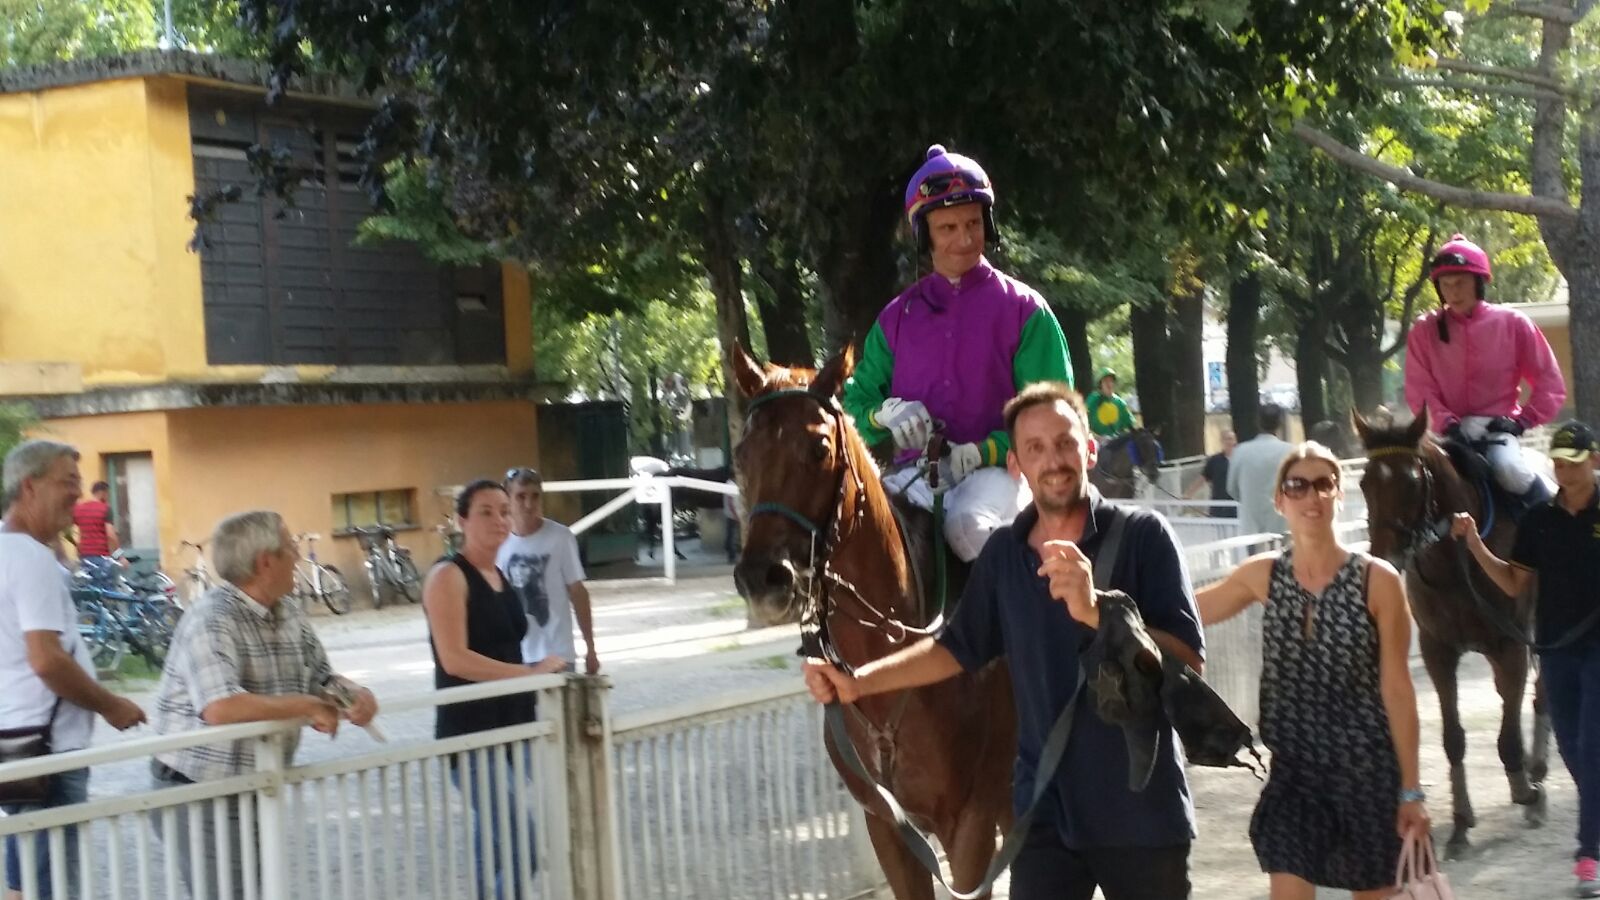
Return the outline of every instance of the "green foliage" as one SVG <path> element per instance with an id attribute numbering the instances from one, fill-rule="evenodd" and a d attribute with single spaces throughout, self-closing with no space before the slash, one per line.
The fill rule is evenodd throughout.
<path id="1" fill-rule="evenodd" d="M 164 14 L 161 0 L 0 0 L 0 68 L 43 64 L 65 60 L 106 56 L 163 46 Z M 238 5 L 234 0 L 172 0 L 173 28 L 178 48 L 237 57 L 257 57 L 263 54 L 264 43 L 236 25 Z"/>
<path id="2" fill-rule="evenodd" d="M 27 430 L 38 423 L 38 419 L 31 408 L 21 404 L 0 404 L 0 460 L 25 439 Z"/>

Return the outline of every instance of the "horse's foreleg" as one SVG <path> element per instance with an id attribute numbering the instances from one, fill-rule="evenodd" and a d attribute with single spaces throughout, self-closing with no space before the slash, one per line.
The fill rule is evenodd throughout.
<path id="1" fill-rule="evenodd" d="M 985 875 L 997 851 L 996 838 L 998 822 L 995 814 L 977 804 L 971 804 L 949 835 L 940 834 L 941 844 L 946 848 L 951 874 L 951 883 L 958 891 L 971 892 Z"/>
<path id="2" fill-rule="evenodd" d="M 1468 831 L 1476 825 L 1469 795 L 1464 760 L 1466 742 L 1458 711 L 1457 672 L 1461 651 L 1423 632 L 1420 636 L 1420 647 L 1426 668 L 1433 683 L 1440 703 L 1444 747 L 1450 768 L 1453 811 L 1453 830 L 1446 846 L 1446 857 L 1457 858 L 1469 849 Z"/>
<path id="3" fill-rule="evenodd" d="M 1494 676 L 1495 686 L 1502 700 L 1502 718 L 1498 741 L 1499 754 L 1506 771 L 1513 802 L 1526 807 L 1525 819 L 1530 826 L 1543 825 L 1545 808 L 1543 790 L 1531 780 L 1525 769 L 1525 751 L 1520 717 L 1529 666 L 1529 654 L 1522 644 L 1508 644 L 1495 653 L 1488 656 Z"/>
<path id="4" fill-rule="evenodd" d="M 1531 747 L 1527 764 L 1529 779 L 1537 784 L 1542 784 L 1548 772 L 1548 756 L 1552 727 L 1543 687 L 1542 675 L 1538 674 L 1536 669 L 1533 700 L 1533 726 Z"/>
<path id="5" fill-rule="evenodd" d="M 934 893 L 931 875 L 926 871 L 903 842 L 892 822 L 870 814 L 866 818 L 868 835 L 895 900 L 934 900 Z"/>

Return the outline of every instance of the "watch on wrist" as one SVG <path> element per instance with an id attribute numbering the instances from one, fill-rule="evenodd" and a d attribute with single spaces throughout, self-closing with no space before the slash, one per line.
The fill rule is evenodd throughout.
<path id="1" fill-rule="evenodd" d="M 1399 792 L 1399 802 L 1403 804 L 1413 802 L 1423 802 L 1426 798 L 1424 791 L 1419 787 L 1403 789 Z"/>

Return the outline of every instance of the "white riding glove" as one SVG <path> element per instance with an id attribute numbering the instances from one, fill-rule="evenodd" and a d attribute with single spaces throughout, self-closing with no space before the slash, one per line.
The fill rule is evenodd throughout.
<path id="1" fill-rule="evenodd" d="M 980 447 L 975 443 L 963 443 L 951 446 L 949 456 L 950 470 L 952 486 L 959 483 L 983 465 L 983 457 Z"/>
<path id="2" fill-rule="evenodd" d="M 891 397 L 885 401 L 871 417 L 875 424 L 891 433 L 897 449 L 923 451 L 932 435 L 933 420 L 923 403 L 915 400 L 910 401 Z"/>

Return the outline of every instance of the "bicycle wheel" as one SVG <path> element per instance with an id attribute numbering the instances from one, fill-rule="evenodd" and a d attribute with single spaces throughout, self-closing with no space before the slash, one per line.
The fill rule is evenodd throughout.
<path id="1" fill-rule="evenodd" d="M 409 555 L 398 555 L 394 562 L 396 587 L 405 597 L 409 603 L 415 604 L 421 601 L 422 586 L 421 577 L 414 563 Z"/>
<path id="2" fill-rule="evenodd" d="M 79 608 L 77 621 L 80 638 L 88 649 L 95 666 L 99 671 L 113 672 L 119 669 L 127 650 L 125 643 L 117 636 L 105 610 L 96 603 L 82 603 Z"/>
<path id="3" fill-rule="evenodd" d="M 331 565 L 319 564 L 321 585 L 320 597 L 331 612 L 337 615 L 348 613 L 351 607 L 351 593 L 347 583 L 339 570 Z"/>
<path id="4" fill-rule="evenodd" d="M 381 609 L 384 603 L 383 588 L 385 580 L 382 567 L 374 563 L 373 558 L 364 559 L 364 565 L 368 578 L 372 596 L 374 609 Z"/>

